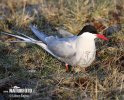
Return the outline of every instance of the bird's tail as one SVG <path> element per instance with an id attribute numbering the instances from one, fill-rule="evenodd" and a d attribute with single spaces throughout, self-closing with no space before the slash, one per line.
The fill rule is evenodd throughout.
<path id="1" fill-rule="evenodd" d="M 30 27 L 32 31 L 40 40 L 46 44 L 45 38 L 48 37 L 47 35 L 37 29 L 37 27 L 31 24 L 29 27 Z"/>
<path id="2" fill-rule="evenodd" d="M 6 32 L 0 32 L 3 34 L 14 37 L 21 40 L 22 41 L 9 41 L 12 42 L 25 42 L 34 43 L 38 40 L 36 40 L 26 35 L 22 34 L 21 35 L 23 36 L 16 35 Z"/>
<path id="3" fill-rule="evenodd" d="M 23 36 L 16 35 L 6 32 L 0 32 L 3 34 L 14 37 L 18 39 L 19 39 L 21 40 L 13 41 L 9 41 L 12 42 L 26 42 L 36 44 L 43 48 L 43 49 L 49 53 L 53 56 L 56 57 L 48 48 L 46 44 L 41 41 L 36 40 L 26 35 L 22 34 L 21 35 Z"/>

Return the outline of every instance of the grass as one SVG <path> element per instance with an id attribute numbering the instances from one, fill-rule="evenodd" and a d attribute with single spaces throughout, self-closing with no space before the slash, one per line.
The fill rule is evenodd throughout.
<path id="1" fill-rule="evenodd" d="M 15 39 L 7 36 L 0 34 L 0 40 L 5 42 L 0 42 L 0 78 L 1 80 L 13 75 L 22 80 L 14 84 L 18 86 L 31 87 L 36 91 L 28 98 L 31 100 L 65 100 L 109 100 L 124 100 L 124 82 L 123 84 L 124 78 L 124 67 L 123 69 L 124 63 L 124 36 L 123 32 L 124 30 L 123 26 L 121 31 L 117 33 L 114 33 L 109 36 L 110 40 L 109 42 L 105 42 L 99 41 L 98 48 L 98 52 L 97 57 L 93 64 L 88 68 L 88 72 L 84 74 L 85 73 L 79 72 L 80 73 L 68 72 L 68 74 L 65 70 L 65 66 L 60 62 L 56 59 L 51 56 L 39 47 L 33 44 L 23 43 L 7 43 L 4 41 L 9 41 Z M 15 33 L 13 30 L 15 30 L 23 33 L 36 39 L 28 27 L 30 23 L 35 23 L 39 28 L 41 30 L 51 35 L 58 34 L 54 27 L 61 27 L 75 34 L 79 32 L 86 22 L 93 22 L 93 20 L 97 21 L 102 20 L 102 24 L 107 27 L 118 22 L 109 12 L 115 10 L 114 2 L 111 0 L 110 1 L 106 0 L 96 1 L 95 5 L 87 0 L 75 0 L 77 1 L 71 0 L 18 0 L 18 2 L 13 0 L 5 0 L 7 1 L 2 0 L 0 3 L 0 30 Z M 120 19 L 123 25 L 124 18 L 121 15 Z"/>

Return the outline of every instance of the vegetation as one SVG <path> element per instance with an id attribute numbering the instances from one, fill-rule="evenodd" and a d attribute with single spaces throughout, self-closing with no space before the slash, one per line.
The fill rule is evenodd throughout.
<path id="1" fill-rule="evenodd" d="M 124 98 L 124 35 L 123 31 L 124 31 L 123 25 L 124 21 L 124 15 L 121 6 L 116 6 L 115 0 L 0 0 L 0 27 L 1 31 L 5 31 L 9 32 L 13 34 L 17 34 L 16 30 L 17 31 L 25 34 L 34 38 L 36 38 L 32 33 L 29 28 L 29 24 L 32 23 L 36 24 L 40 30 L 51 35 L 58 35 L 58 34 L 55 28 L 58 27 L 64 28 L 68 31 L 74 33 L 72 34 L 77 34 L 86 23 L 92 23 L 100 32 L 105 34 L 110 40 L 109 42 L 104 42 L 99 40 L 97 44 L 97 57 L 93 64 L 87 68 L 87 73 L 79 72 L 78 73 L 70 71 L 66 73 L 64 64 L 54 58 L 38 46 L 33 44 L 25 43 L 10 43 L 9 41 L 15 40 L 15 38 L 0 34 L 0 72 L 0 90 L 5 91 L 4 90 L 14 86 L 24 87 L 28 87 L 34 89 L 34 93 L 31 94 L 29 98 L 24 98 L 31 100 L 123 100 Z M 7 81 L 8 83 L 1 85 L 3 81 L 10 78 L 11 76 L 11 80 Z M 121 25 L 121 31 L 116 26 L 117 24 Z M 1 92 L 0 97 L 5 94 Z M 105 31 L 109 28 L 109 32 Z"/>

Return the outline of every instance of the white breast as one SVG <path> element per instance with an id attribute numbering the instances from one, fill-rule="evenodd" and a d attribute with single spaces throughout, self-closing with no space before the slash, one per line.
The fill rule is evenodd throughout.
<path id="1" fill-rule="evenodd" d="M 88 51 L 85 52 L 82 54 L 80 59 L 78 63 L 78 66 L 83 67 L 87 67 L 88 66 L 94 61 L 96 52 L 94 51 L 95 52 L 91 51 L 93 52 L 86 52 Z"/>
<path id="2" fill-rule="evenodd" d="M 95 43 L 94 39 L 90 38 L 92 39 L 89 38 L 87 39 L 79 39 L 79 41 L 77 43 L 77 51 L 76 55 L 77 65 L 81 67 L 86 67 L 90 65 L 94 60 L 95 59 L 96 51 Z"/>

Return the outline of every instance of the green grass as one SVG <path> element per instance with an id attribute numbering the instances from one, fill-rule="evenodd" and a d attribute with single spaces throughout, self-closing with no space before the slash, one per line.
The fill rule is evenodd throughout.
<path id="1" fill-rule="evenodd" d="M 124 57 L 124 33 L 123 35 L 124 27 L 120 32 L 113 34 L 109 36 L 110 40 L 109 42 L 104 42 L 100 41 L 98 51 L 97 58 L 92 65 L 88 68 L 88 72 L 84 74 L 85 73 L 79 72 L 80 73 L 68 72 L 68 74 L 65 70 L 65 66 L 59 61 L 40 48 L 40 47 L 33 44 L 23 43 L 10 43 L 6 42 L 14 39 L 15 38 L 8 37 L 0 34 L 0 40 L 5 41 L 0 43 L 0 79 L 3 79 L 13 75 L 18 78 L 22 80 L 22 85 L 28 81 L 28 85 L 32 88 L 36 90 L 35 93 L 30 95 L 30 100 L 46 99 L 64 100 L 82 100 L 85 98 L 86 100 L 89 98 L 95 100 L 124 100 L 124 94 L 119 91 L 124 91 L 123 75 L 124 73 L 123 63 L 123 59 L 119 60 Z M 62 27 L 75 34 L 79 32 L 84 25 L 87 20 L 91 21 L 94 19 L 96 20 L 101 19 L 105 19 L 109 21 L 102 23 L 109 28 L 111 19 L 112 16 L 108 14 L 110 10 L 114 10 L 114 5 L 111 5 L 111 1 L 113 4 L 113 1 L 103 0 L 100 2 L 96 0 L 98 2 L 94 4 L 95 8 L 92 8 L 93 4 L 86 2 L 89 0 L 75 0 L 77 1 L 71 0 L 29 0 L 25 1 L 21 0 L 16 1 L 12 0 L 6 0 L 6 2 L 3 0 L 0 3 L 0 29 L 3 31 L 13 32 L 15 30 L 23 33 L 34 38 L 36 38 L 32 33 L 28 27 L 30 23 L 35 23 L 39 28 L 41 30 L 51 35 L 58 34 L 54 27 Z M 122 17 L 120 22 L 123 22 L 124 20 Z M 35 70 L 35 72 L 30 72 L 31 70 Z M 106 45 L 109 43 L 109 46 Z M 115 22 L 111 22 L 115 24 Z"/>

